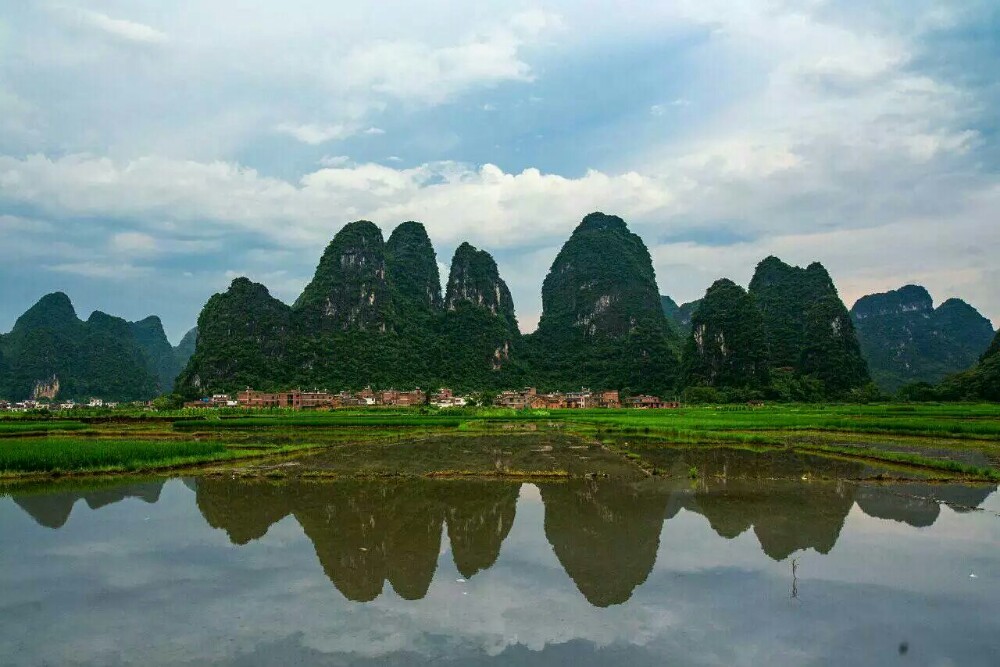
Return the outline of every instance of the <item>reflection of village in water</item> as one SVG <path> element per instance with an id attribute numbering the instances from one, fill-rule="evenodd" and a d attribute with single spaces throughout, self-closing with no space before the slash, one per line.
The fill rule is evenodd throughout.
<path id="1" fill-rule="evenodd" d="M 978 507 L 997 487 L 951 484 L 832 481 L 801 481 L 803 457 L 785 454 L 766 455 L 728 449 L 680 450 L 664 453 L 666 468 L 699 467 L 699 478 L 583 479 L 537 484 L 544 507 L 544 534 L 565 571 L 590 603 L 602 607 L 626 602 L 653 569 L 664 525 L 683 509 L 702 515 L 718 536 L 730 540 L 752 529 L 764 554 L 778 562 L 805 548 L 825 554 L 832 550 L 853 504 L 869 516 L 923 528 L 936 522 L 943 502 L 960 513 Z M 382 593 L 386 580 L 403 599 L 416 600 L 427 595 L 446 538 L 458 573 L 467 578 L 492 567 L 513 524 L 522 484 L 484 480 L 294 481 L 279 483 L 206 477 L 184 481 L 196 494 L 197 507 L 210 526 L 225 531 L 233 545 L 245 545 L 263 537 L 271 526 L 292 515 L 313 545 L 326 576 L 345 597 L 355 601 L 372 601 Z M 66 524 L 78 499 L 94 510 L 130 497 L 156 503 L 164 480 L 85 490 L 13 495 L 13 501 L 41 525 L 57 530 Z M 858 478 L 860 464 L 826 461 L 828 477 Z"/>

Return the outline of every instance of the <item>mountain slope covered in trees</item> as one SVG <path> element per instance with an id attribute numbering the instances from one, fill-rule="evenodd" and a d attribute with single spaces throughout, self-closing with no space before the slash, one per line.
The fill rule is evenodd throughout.
<path id="1" fill-rule="evenodd" d="M 861 351 L 849 313 L 840 298 L 832 280 L 822 264 L 812 263 L 806 269 L 786 264 L 774 256 L 763 259 L 758 265 L 748 289 L 761 312 L 768 343 L 770 367 L 792 378 L 808 378 L 819 382 L 821 394 L 828 396 L 837 396 L 866 385 L 871 379 Z"/>
<path id="2" fill-rule="evenodd" d="M 967 370 L 950 376 L 944 379 L 941 384 L 933 388 L 924 383 L 923 388 L 927 398 L 948 400 L 993 401 L 1000 401 L 1000 332 L 998 332 L 989 347 L 974 366 Z"/>
<path id="3" fill-rule="evenodd" d="M 264 287 L 239 278 L 225 295 L 213 296 L 199 318 L 197 349 L 179 384 L 182 392 L 191 395 L 252 387 L 266 389 L 295 386 L 330 389 L 374 387 L 431 387 L 446 383 L 465 390 L 498 388 L 510 379 L 511 353 L 520 338 L 510 293 L 490 255 L 467 244 L 460 245 L 453 260 L 446 296 L 442 297 L 435 251 L 422 224 L 413 221 L 400 224 L 384 242 L 381 230 L 369 221 L 356 221 L 341 229 L 323 252 L 314 277 L 291 308 L 270 296 Z"/>
<path id="4" fill-rule="evenodd" d="M 897 290 L 864 296 L 857 301 L 851 311 L 863 353 L 869 365 L 873 378 L 883 390 L 894 391 L 903 385 L 917 382 L 936 383 L 951 374 L 967 369 L 977 361 L 989 345 L 994 335 L 991 323 L 974 308 L 960 299 L 949 299 L 935 308 L 930 294 L 922 286 L 908 285 Z"/>
<path id="5" fill-rule="evenodd" d="M 717 281 L 703 298 L 681 306 L 659 296 L 652 261 L 644 242 L 617 216 L 594 212 L 581 221 L 556 257 L 542 286 L 542 315 L 536 332 L 521 336 L 510 294 L 491 255 L 464 242 L 455 251 L 443 296 L 434 248 L 420 222 L 404 222 L 383 242 L 381 229 L 366 220 L 350 223 L 339 231 L 323 253 L 313 279 L 291 308 L 270 296 L 264 287 L 239 278 L 226 294 L 213 296 L 200 316 L 196 352 L 181 378 L 181 390 L 189 394 L 232 391 L 251 385 L 263 389 L 297 386 L 332 389 L 393 386 L 429 388 L 443 384 L 462 390 L 488 390 L 530 384 L 545 390 L 573 390 L 581 387 L 667 394 L 695 386 L 788 400 L 809 400 L 844 396 L 870 381 L 849 316 L 826 270 L 818 263 L 801 270 L 772 257 L 761 262 L 748 291 L 727 280 Z"/>
<path id="6" fill-rule="evenodd" d="M 687 390 L 689 398 L 813 400 L 848 397 L 867 386 L 870 376 L 854 323 L 879 381 L 896 383 L 942 375 L 974 361 L 987 342 L 989 323 L 965 303 L 953 298 L 934 310 L 924 289 L 913 287 L 861 299 L 848 314 L 826 269 L 818 262 L 800 269 L 771 256 L 760 262 L 747 291 L 726 278 L 715 282 L 702 298 L 680 306 L 659 294 L 649 251 L 621 218 L 594 212 L 581 221 L 555 258 L 542 287 L 542 317 L 534 334 L 521 335 L 511 295 L 492 256 L 464 242 L 456 249 L 443 290 L 435 250 L 422 223 L 401 223 L 386 240 L 378 226 L 363 220 L 344 225 L 322 253 L 313 278 L 292 306 L 272 296 L 264 286 L 241 277 L 205 304 L 197 325 L 172 349 L 156 316 L 132 323 L 98 312 L 81 322 L 65 294 L 49 294 L 20 318 L 11 333 L 0 337 L 0 396 L 24 398 L 39 384 L 58 377 L 61 397 L 147 398 L 168 391 L 176 375 L 178 392 L 189 397 L 252 387 L 271 391 L 295 387 L 328 389 L 451 387 L 461 391 L 493 390 L 532 384 L 543 390 L 610 389 L 667 395 Z M 935 396 L 992 397 L 1000 345 L 995 339 L 989 351 L 968 371 L 947 377 Z M 919 366 L 926 355 L 935 363 Z"/>
<path id="7" fill-rule="evenodd" d="M 630 231 L 622 218 L 593 212 L 585 217 L 562 248 L 554 261 L 542 287 L 542 313 L 537 331 L 528 337 L 528 365 L 536 382 L 544 387 L 563 388 L 586 386 L 597 388 L 616 388 L 636 392 L 669 391 L 677 382 L 679 340 L 663 313 L 650 254 L 642 239 Z"/>
<path id="8" fill-rule="evenodd" d="M 183 351 L 170 347 L 159 319 L 154 316 L 134 323 L 96 311 L 85 322 L 79 319 L 68 296 L 58 291 L 43 297 L 19 318 L 10 333 L 0 337 L 0 396 L 15 400 L 31 398 L 37 384 L 52 385 L 58 382 L 58 398 L 86 399 L 90 397 L 99 397 L 111 400 L 145 400 L 170 390 L 175 377 L 188 360 Z"/>
<path id="9" fill-rule="evenodd" d="M 751 296 L 741 287 L 726 278 L 715 282 L 707 291 L 693 315 L 691 331 L 683 351 L 682 365 L 684 385 L 688 387 L 705 386 L 721 389 L 764 389 L 769 383 L 768 350 L 762 315 Z"/>

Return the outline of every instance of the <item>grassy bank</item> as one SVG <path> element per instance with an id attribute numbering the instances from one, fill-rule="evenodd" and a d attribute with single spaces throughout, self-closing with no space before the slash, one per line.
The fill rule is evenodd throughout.
<path id="1" fill-rule="evenodd" d="M 558 434 L 606 444 L 605 450 L 635 466 L 653 450 L 681 447 L 730 447 L 806 451 L 821 456 L 854 458 L 984 480 L 1000 479 L 1000 405 L 948 405 L 785 405 L 750 408 L 743 406 L 694 407 L 658 410 L 579 410 L 517 411 L 502 409 L 359 409 L 325 412 L 203 410 L 198 415 L 122 414 L 74 420 L 67 416 L 0 419 L 0 473 L 6 477 L 80 471 L 124 472 L 170 468 L 196 463 L 293 454 L 305 448 L 323 450 L 323 454 L 300 460 L 302 465 L 342 474 L 433 474 L 510 471 L 566 471 L 570 476 L 620 470 L 595 452 L 555 446 L 555 452 L 518 450 L 518 436 L 530 432 Z M 659 469 L 655 461 L 645 469 Z"/>

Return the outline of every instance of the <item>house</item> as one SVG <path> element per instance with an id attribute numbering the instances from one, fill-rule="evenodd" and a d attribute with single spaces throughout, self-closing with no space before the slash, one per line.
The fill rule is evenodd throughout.
<path id="1" fill-rule="evenodd" d="M 595 407 L 597 403 L 591 391 L 584 387 L 580 392 L 567 392 L 565 395 L 566 407 L 579 409 Z"/>
<path id="2" fill-rule="evenodd" d="M 423 405 L 425 402 L 425 395 L 423 391 L 418 388 L 412 391 L 404 392 L 393 389 L 382 391 L 379 395 L 379 401 L 382 405 L 391 406 L 406 406 Z"/>
<path id="3" fill-rule="evenodd" d="M 567 407 L 566 397 L 560 393 L 550 393 L 543 396 L 544 404 L 544 409 L 562 409 Z"/>
<path id="4" fill-rule="evenodd" d="M 455 396 L 451 389 L 446 388 L 442 388 L 438 391 L 430 396 L 430 401 L 431 405 L 441 408 L 454 407 L 461 407 L 467 405 L 467 399 L 464 397 Z"/>
<path id="5" fill-rule="evenodd" d="M 628 398 L 626 402 L 628 407 L 646 409 L 665 407 L 663 403 L 659 397 L 650 395 L 636 395 Z"/>
<path id="6" fill-rule="evenodd" d="M 376 395 L 370 386 L 368 386 L 356 395 L 356 399 L 360 400 L 362 405 L 376 405 Z"/>
<path id="7" fill-rule="evenodd" d="M 619 393 L 617 390 L 607 390 L 601 392 L 598 398 L 598 406 L 604 408 L 621 408 L 621 403 Z"/>

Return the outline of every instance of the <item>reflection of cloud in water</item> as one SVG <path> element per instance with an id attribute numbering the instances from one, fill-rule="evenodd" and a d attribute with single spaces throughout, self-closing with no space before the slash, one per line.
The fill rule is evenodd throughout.
<path id="1" fill-rule="evenodd" d="M 172 663 L 246 665 L 300 662 L 307 664 L 574 664 L 758 664 L 775 661 L 808 662 L 833 655 L 850 664 L 883 664 L 901 639 L 909 638 L 917 662 L 927 663 L 947 657 L 960 664 L 976 664 L 997 634 L 996 604 L 1000 591 L 992 579 L 969 580 L 967 570 L 950 580 L 955 564 L 987 573 L 1000 531 L 985 513 L 959 515 L 944 510 L 929 540 L 908 529 L 887 540 L 852 528 L 851 518 L 840 532 L 844 546 L 823 557 L 803 557 L 799 601 L 788 600 L 788 567 L 764 557 L 751 534 L 723 543 L 702 517 L 681 511 L 655 535 L 656 522 L 627 517 L 629 507 L 673 517 L 680 506 L 693 506 L 701 485 L 680 484 L 623 490 L 582 486 L 566 497 L 541 506 L 526 489 L 506 538 L 491 530 L 487 539 L 468 538 L 488 552 L 503 541 L 497 562 L 465 582 L 446 557 L 422 600 L 403 600 L 388 587 L 374 602 L 353 605 L 338 594 L 316 566 L 317 552 L 292 517 L 314 518 L 322 534 L 338 525 L 319 521 L 330 505 L 346 519 L 373 517 L 390 554 L 411 546 L 394 538 L 390 511 L 413 494 L 405 489 L 366 499 L 318 484 L 311 500 L 287 502 L 287 519 L 263 528 L 265 536 L 232 548 L 225 533 L 208 530 L 206 523 L 224 521 L 226 497 L 239 508 L 242 494 L 220 487 L 197 503 L 219 515 L 202 518 L 181 484 L 169 484 L 155 509 L 125 503 L 118 512 L 82 513 L 62 531 L 41 530 L 28 521 L 12 522 L 14 505 L 0 501 L 0 520 L 7 538 L 0 549 L 4 595 L 0 601 L 0 649 L 18 646 L 21 664 L 65 663 L 68 655 L 85 664 L 168 662 Z M 596 608 L 578 590 L 592 589 L 567 577 L 545 537 L 551 510 L 559 513 L 559 540 L 600 546 L 603 539 L 585 531 L 629 532 L 644 560 L 649 540 L 662 542 L 650 560 L 661 561 L 625 603 Z M 445 483 L 428 483 L 401 521 L 448 515 Z M 260 532 L 264 521 L 234 515 L 226 530 L 239 539 Z M 88 556 L 87 544 L 126 540 L 130 551 Z M 52 544 L 79 545 L 73 555 L 30 560 L 24 554 L 46 553 Z M 504 515 L 505 498 L 497 506 L 485 503 L 477 529 Z M 570 519 L 591 505 L 604 515 L 573 528 Z M 631 582 L 647 568 L 643 559 L 639 566 L 624 560 L 622 581 Z M 963 534 L 959 541 L 932 538 L 949 530 Z"/>

